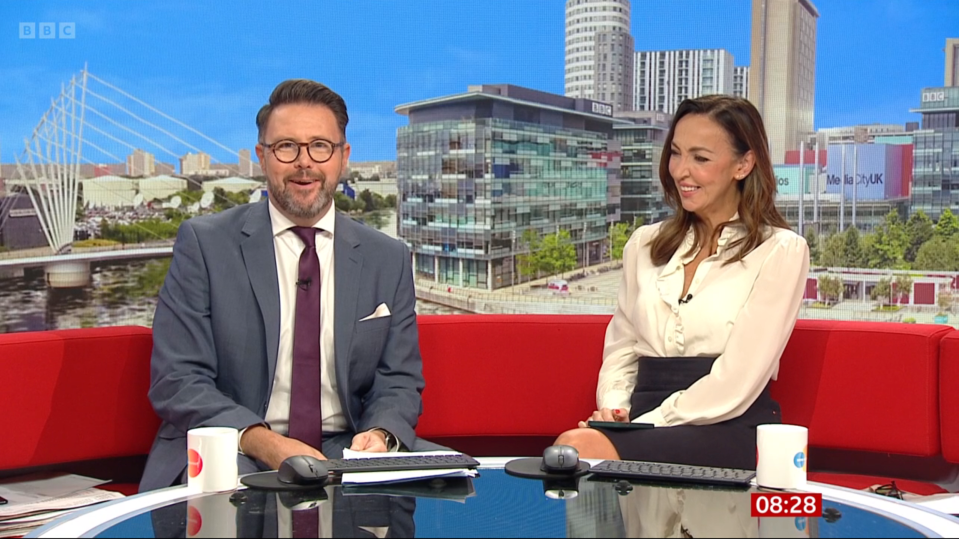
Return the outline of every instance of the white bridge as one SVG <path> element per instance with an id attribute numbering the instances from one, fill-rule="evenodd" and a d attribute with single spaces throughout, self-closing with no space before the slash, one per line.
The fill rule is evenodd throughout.
<path id="1" fill-rule="evenodd" d="M 73 250 L 79 208 L 83 206 L 81 163 L 127 162 L 127 174 L 136 174 L 136 170 L 129 170 L 130 160 L 119 156 L 126 153 L 147 151 L 175 162 L 186 152 L 204 152 L 198 145 L 213 146 L 242 160 L 240 154 L 117 87 L 93 75 L 85 67 L 55 97 L 30 136 L 24 139 L 24 152 L 16 160 L 16 175 L 7 182 L 8 192 L 25 193 L 29 196 L 49 247 L 39 257 L 35 251 L 0 253 L 0 276 L 22 274 L 24 268 L 45 267 L 47 284 L 52 287 L 82 287 L 90 283 L 90 263 L 97 261 L 160 257 L 171 255 L 173 240 L 159 237 L 144 244 L 126 244 Z M 164 206 L 195 214 L 213 204 L 214 194 L 209 192 L 203 199 L 181 210 L 179 197 L 175 196 Z M 14 197 L 8 197 L 0 202 L 0 230 L 10 216 Z M 144 202 L 142 193 L 122 202 L 131 209 L 141 206 Z M 133 220 L 129 225 L 140 228 L 148 238 L 152 232 Z M 197 183 L 193 178 L 181 176 L 186 181 Z"/>

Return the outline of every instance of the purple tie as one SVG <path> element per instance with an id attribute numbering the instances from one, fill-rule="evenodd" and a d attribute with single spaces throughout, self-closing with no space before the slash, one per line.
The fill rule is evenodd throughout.
<path id="1" fill-rule="evenodd" d="M 298 510 L 292 511 L 292 537 L 295 539 L 301 538 L 306 539 L 314 539 L 319 537 L 319 508 L 311 508 L 313 509 Z"/>
<path id="2" fill-rule="evenodd" d="M 318 450 L 322 448 L 322 418 L 320 396 L 321 383 L 320 372 L 321 311 L 320 292 L 320 268 L 315 241 L 316 229 L 312 227 L 292 227 L 292 231 L 307 245 L 299 258 L 293 344 L 293 358 L 289 431 L 290 437 L 301 441 Z"/>

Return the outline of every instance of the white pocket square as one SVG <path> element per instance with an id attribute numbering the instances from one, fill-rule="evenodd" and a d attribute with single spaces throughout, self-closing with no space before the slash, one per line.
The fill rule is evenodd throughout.
<path id="1" fill-rule="evenodd" d="M 372 314 L 359 320 L 359 322 L 389 316 L 391 315 L 389 309 L 385 303 L 381 303 L 375 310 Z"/>

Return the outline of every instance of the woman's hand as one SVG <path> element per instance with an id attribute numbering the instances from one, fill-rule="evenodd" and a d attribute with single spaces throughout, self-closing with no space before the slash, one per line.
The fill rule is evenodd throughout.
<path id="1" fill-rule="evenodd" d="M 582 421 L 577 425 L 581 428 L 585 428 L 588 427 L 588 421 L 594 421 L 617 422 L 624 423 L 629 422 L 628 415 L 628 411 L 623 409 L 615 409 L 603 408 L 602 410 L 596 411 L 586 421 Z"/>

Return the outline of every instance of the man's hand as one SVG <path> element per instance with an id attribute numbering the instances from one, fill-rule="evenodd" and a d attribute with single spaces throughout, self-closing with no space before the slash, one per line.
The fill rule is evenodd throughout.
<path id="1" fill-rule="evenodd" d="M 578 426 L 581 428 L 588 428 L 588 421 L 594 421 L 617 422 L 625 423 L 629 421 L 628 416 L 628 411 L 621 409 L 614 409 L 605 408 L 594 412 L 591 417 L 584 421 L 579 422 Z"/>
<path id="2" fill-rule="evenodd" d="M 367 432 L 360 433 L 354 436 L 350 450 L 356 451 L 373 452 L 387 452 L 386 437 L 382 430 L 375 429 Z"/>
<path id="3" fill-rule="evenodd" d="M 268 465 L 272 469 L 277 470 L 281 463 L 289 457 L 299 455 L 309 455 L 322 460 L 327 460 L 325 456 L 318 450 L 300 441 L 280 435 L 261 425 L 257 425 L 246 430 L 240 442 L 240 446 L 244 454 L 261 461 Z"/>

